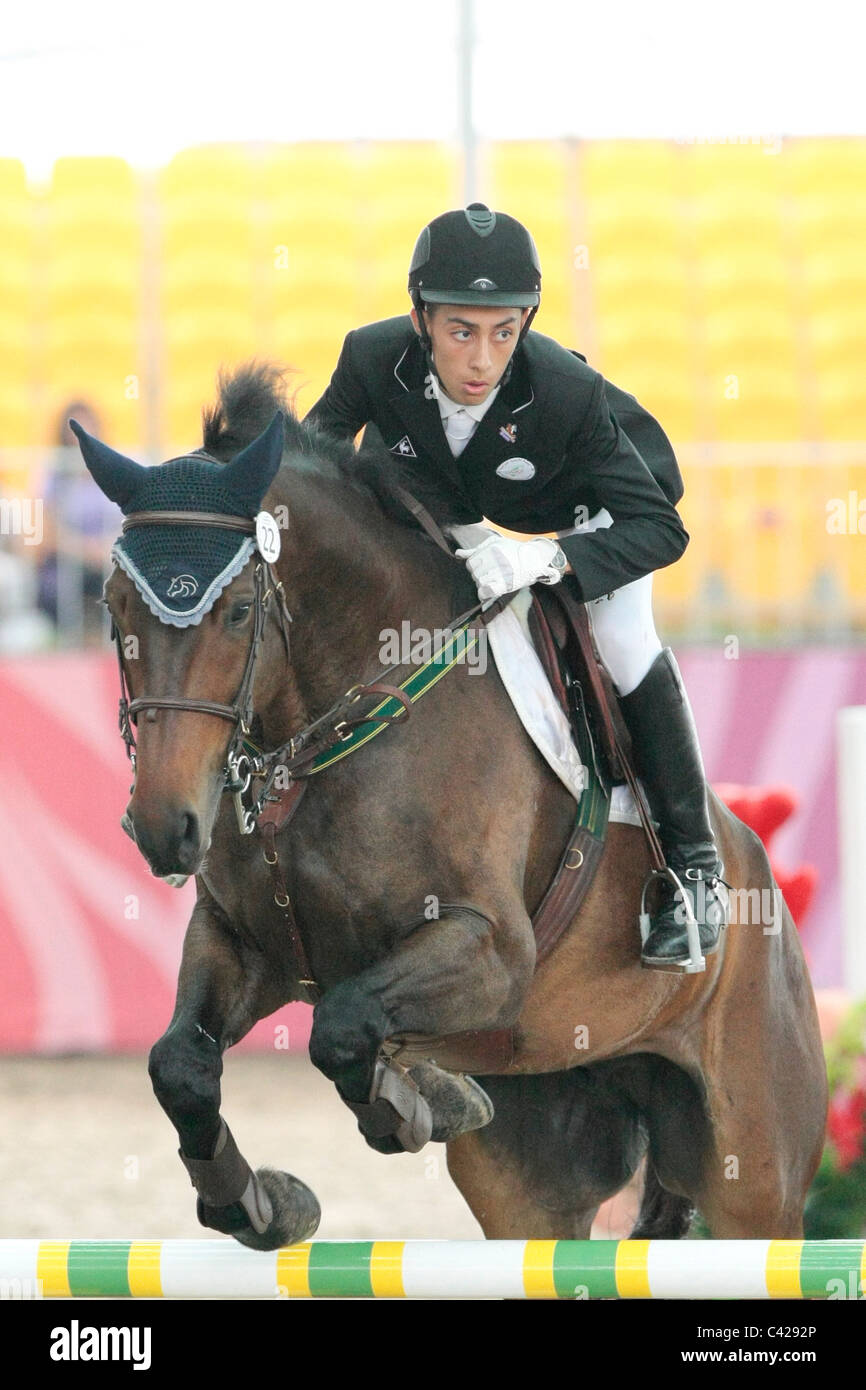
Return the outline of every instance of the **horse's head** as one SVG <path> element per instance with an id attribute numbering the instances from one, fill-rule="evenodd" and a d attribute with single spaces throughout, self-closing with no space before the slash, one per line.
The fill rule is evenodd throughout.
<path id="1" fill-rule="evenodd" d="M 72 422 L 86 465 L 99 487 L 124 513 L 123 533 L 111 552 L 115 567 L 105 587 L 136 736 L 134 757 L 136 776 L 124 822 L 156 875 L 195 873 L 207 850 L 223 787 L 228 752 L 239 752 L 244 718 L 273 699 L 285 662 L 254 660 L 257 646 L 284 638 L 271 591 L 276 578 L 267 563 L 276 557 L 255 521 L 282 460 L 284 432 L 283 415 L 276 414 L 267 428 L 226 464 L 201 451 L 146 468 L 114 451 Z M 126 741 L 132 745 L 133 733 L 127 722 Z"/>

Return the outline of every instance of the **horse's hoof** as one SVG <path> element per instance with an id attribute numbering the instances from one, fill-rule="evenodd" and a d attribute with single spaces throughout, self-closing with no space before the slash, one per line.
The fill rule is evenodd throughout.
<path id="1" fill-rule="evenodd" d="M 257 1182 L 267 1195 L 272 1208 L 272 1218 L 263 1232 L 256 1232 L 250 1223 L 248 1214 L 239 1202 L 223 1208 L 206 1206 L 198 1199 L 198 1214 L 201 1224 L 230 1235 L 247 1247 L 262 1251 L 269 1251 L 300 1242 L 311 1237 L 317 1229 L 321 1216 L 319 1203 L 312 1191 L 300 1179 L 281 1171 L 261 1167 L 256 1173 Z"/>
<path id="2" fill-rule="evenodd" d="M 309 1239 L 317 1230 L 321 1217 L 320 1205 L 314 1193 L 299 1179 L 283 1171 L 260 1167 L 256 1172 L 256 1177 L 265 1190 L 273 1208 L 273 1216 L 266 1230 L 258 1235 L 251 1226 L 232 1232 L 235 1238 L 244 1245 L 257 1250 L 273 1250 Z"/>
<path id="3" fill-rule="evenodd" d="M 432 1142 L 447 1142 L 464 1133 L 484 1127 L 494 1118 L 494 1108 L 489 1096 L 471 1076 L 445 1072 L 431 1062 L 422 1061 L 409 1068 L 409 1073 L 430 1105 L 433 1117 Z"/>

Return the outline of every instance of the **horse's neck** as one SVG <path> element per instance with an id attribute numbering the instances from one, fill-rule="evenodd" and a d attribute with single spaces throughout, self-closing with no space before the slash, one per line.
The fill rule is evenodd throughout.
<path id="1" fill-rule="evenodd" d="M 339 491 L 319 478 L 302 487 L 291 487 L 289 543 L 285 553 L 285 583 L 298 608 L 292 627 L 293 665 L 306 708 L 318 712 L 353 683 L 374 677 L 383 662 L 378 658 L 389 629 L 399 631 L 407 619 L 415 626 L 449 620 L 450 586 L 437 556 L 432 556 L 411 530 L 384 516 L 375 504 L 347 487 Z"/>

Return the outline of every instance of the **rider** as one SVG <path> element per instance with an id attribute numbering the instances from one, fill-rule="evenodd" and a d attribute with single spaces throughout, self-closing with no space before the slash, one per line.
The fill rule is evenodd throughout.
<path id="1" fill-rule="evenodd" d="M 557 541 L 541 535 L 525 541 L 494 534 L 463 555 L 483 600 L 541 582 L 567 581 L 587 607 L 597 650 L 615 685 L 632 739 L 635 764 L 648 798 L 668 864 L 678 876 L 697 919 L 703 953 L 716 951 L 727 912 L 720 860 L 709 820 L 704 770 L 692 712 L 674 654 L 658 640 L 652 614 L 652 572 L 677 561 L 689 540 L 675 507 L 684 489 L 673 448 L 658 423 L 629 395 L 605 380 L 582 356 L 529 329 L 540 302 L 541 272 L 533 238 L 519 222 L 478 202 L 435 218 L 419 235 L 408 273 L 412 312 L 349 332 L 329 386 L 306 418 L 345 439 L 372 425 L 395 458 L 395 478 L 451 525 L 488 520 L 522 533 L 557 532 Z M 680 889 L 662 878 L 663 898 L 642 950 L 642 964 L 652 968 L 681 970 L 690 957 Z"/>

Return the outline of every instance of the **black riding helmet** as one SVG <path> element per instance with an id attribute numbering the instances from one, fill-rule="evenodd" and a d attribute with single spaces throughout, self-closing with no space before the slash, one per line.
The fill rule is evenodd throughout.
<path id="1" fill-rule="evenodd" d="M 484 203 L 474 202 L 465 209 L 442 214 L 425 227 L 418 237 L 409 270 L 408 290 L 418 316 L 421 342 L 432 368 L 431 343 L 424 327 L 423 308 L 425 302 L 532 308 L 518 340 L 518 345 L 529 329 L 540 302 L 541 272 L 538 255 L 532 236 L 522 224 L 507 214 L 491 211 Z"/>

